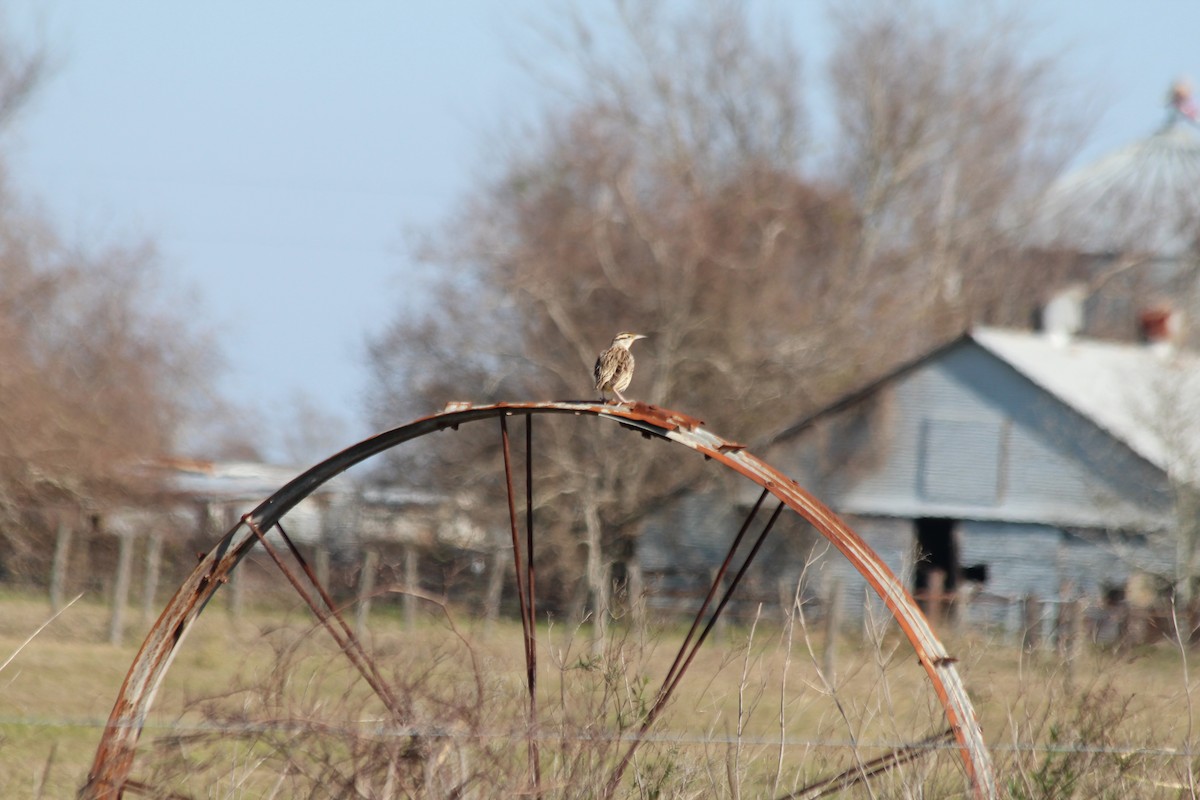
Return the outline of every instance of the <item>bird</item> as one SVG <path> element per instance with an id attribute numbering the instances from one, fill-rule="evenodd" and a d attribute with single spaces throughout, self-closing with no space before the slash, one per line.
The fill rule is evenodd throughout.
<path id="1" fill-rule="evenodd" d="M 601 392 L 601 399 L 607 403 L 606 392 L 611 390 L 622 403 L 629 403 L 620 392 L 628 387 L 632 378 L 635 362 L 630 349 L 633 342 L 647 337 L 640 334 L 629 332 L 621 332 L 614 337 L 609 347 L 599 354 L 594 367 L 595 388 Z"/>

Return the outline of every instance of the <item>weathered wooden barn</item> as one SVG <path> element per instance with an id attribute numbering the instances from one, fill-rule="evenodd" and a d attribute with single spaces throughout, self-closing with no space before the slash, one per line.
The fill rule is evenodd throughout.
<path id="1" fill-rule="evenodd" d="M 959 594 L 971 583 L 996 602 L 994 614 L 1011 613 L 1012 601 L 1030 592 L 1048 598 L 1079 592 L 1092 596 L 1123 587 L 1137 574 L 1172 582 L 1190 554 L 1194 508 L 1186 500 L 1200 461 L 1200 359 L 1167 346 L 1099 342 L 1031 332 L 979 328 L 901 368 L 780 434 L 765 456 L 842 514 L 918 595 L 935 588 Z M 848 604 L 862 608 L 863 583 L 836 553 L 824 560 L 821 570 L 840 575 Z"/>

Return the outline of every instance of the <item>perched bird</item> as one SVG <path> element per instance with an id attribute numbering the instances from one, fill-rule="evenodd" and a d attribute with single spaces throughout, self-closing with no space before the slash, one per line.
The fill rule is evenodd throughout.
<path id="1" fill-rule="evenodd" d="M 628 387 L 632 378 L 635 362 L 630 348 L 635 340 L 647 338 L 639 333 L 623 332 L 615 336 L 610 346 L 599 355 L 594 366 L 595 388 L 601 392 L 602 400 L 607 401 L 606 392 L 611 390 L 623 404 L 628 402 L 620 392 Z"/>

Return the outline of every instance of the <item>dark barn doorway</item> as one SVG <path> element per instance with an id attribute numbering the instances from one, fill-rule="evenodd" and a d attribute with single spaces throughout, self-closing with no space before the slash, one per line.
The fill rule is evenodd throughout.
<path id="1" fill-rule="evenodd" d="M 915 564 L 913 584 L 914 596 L 918 604 L 928 617 L 935 619 L 952 613 L 952 598 L 958 587 L 960 569 L 958 544 L 956 534 L 956 521 L 950 518 L 930 517 L 916 519 L 914 523 L 915 543 Z"/>

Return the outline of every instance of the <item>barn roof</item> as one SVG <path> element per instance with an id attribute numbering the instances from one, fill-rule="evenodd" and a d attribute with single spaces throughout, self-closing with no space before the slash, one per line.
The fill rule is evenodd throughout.
<path id="1" fill-rule="evenodd" d="M 767 444 L 780 442 L 802 433 L 818 421 L 854 405 L 899 377 L 966 343 L 972 343 L 1009 365 L 1012 369 L 1160 469 L 1182 479 L 1193 480 L 1200 476 L 1200 355 L 1171 347 L 1064 337 L 1048 333 L 979 327 L 885 374 L 769 438 Z"/>
<path id="2" fill-rule="evenodd" d="M 1045 334 L 979 327 L 968 337 L 1050 394 L 1104 430 L 1144 458 L 1170 474 L 1193 475 L 1200 471 L 1200 359 L 1195 354 L 1164 347 L 1081 339 L 1066 340 Z"/>

